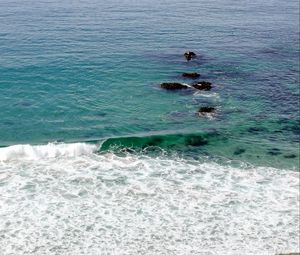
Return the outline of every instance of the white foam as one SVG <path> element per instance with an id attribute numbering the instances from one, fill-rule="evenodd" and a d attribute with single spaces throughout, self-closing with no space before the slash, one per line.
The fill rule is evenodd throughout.
<path id="1" fill-rule="evenodd" d="M 23 159 L 36 160 L 48 158 L 65 157 L 73 157 L 88 154 L 92 154 L 96 150 L 98 146 L 84 143 L 74 143 L 70 144 L 60 143 L 50 143 L 46 145 L 39 145 L 33 146 L 28 144 L 22 145 L 15 145 L 7 147 L 0 148 L 0 161 Z"/>
<path id="2" fill-rule="evenodd" d="M 209 98 L 212 98 L 218 100 L 220 99 L 220 97 L 219 93 L 213 92 L 213 93 L 205 91 L 197 91 L 192 95 L 197 96 Z"/>
<path id="3" fill-rule="evenodd" d="M 120 157 L 112 153 L 100 154 L 92 154 L 89 146 L 87 152 L 75 157 L 53 157 L 48 154 L 41 160 L 11 160 L 0 162 L 0 245 L 2 254 L 62 254 L 67 255 L 92 254 L 232 254 L 272 254 L 293 252 L 299 250 L 299 172 L 266 168 L 243 168 L 224 166 L 211 162 L 202 162 L 178 158 L 153 158 L 142 155 L 131 155 Z M 69 152 L 61 155 L 76 155 Z"/>
<path id="4" fill-rule="evenodd" d="M 181 83 L 187 87 L 191 88 L 195 88 L 189 84 L 185 83 Z"/>

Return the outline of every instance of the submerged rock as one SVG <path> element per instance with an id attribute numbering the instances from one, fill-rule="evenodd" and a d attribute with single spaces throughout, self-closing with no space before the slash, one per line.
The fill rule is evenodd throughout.
<path id="1" fill-rule="evenodd" d="M 246 130 L 250 133 L 256 134 L 257 133 L 267 131 L 267 129 L 263 127 L 251 127 Z"/>
<path id="2" fill-rule="evenodd" d="M 203 138 L 205 137 L 194 135 L 190 135 L 192 136 L 188 136 L 185 140 L 185 144 L 189 146 L 200 146 L 207 145 L 208 143 L 207 139 Z"/>
<path id="3" fill-rule="evenodd" d="M 211 114 L 215 113 L 216 109 L 213 107 L 200 107 L 199 112 L 198 110 L 199 116 L 203 116 L 207 114 Z"/>
<path id="4" fill-rule="evenodd" d="M 162 89 L 163 88 L 169 90 L 185 89 L 189 88 L 187 87 L 189 86 L 179 83 L 163 83 L 160 85 Z"/>
<path id="5" fill-rule="evenodd" d="M 286 158 L 291 159 L 298 157 L 294 154 L 288 154 L 283 156 Z"/>
<path id="6" fill-rule="evenodd" d="M 236 155 L 240 155 L 244 153 L 245 153 L 246 150 L 242 148 L 237 148 L 234 152 L 233 154 Z"/>
<path id="7" fill-rule="evenodd" d="M 194 52 L 188 51 L 184 53 L 184 57 L 185 57 L 187 61 L 190 61 L 191 59 L 196 57 L 196 54 Z"/>
<path id="8" fill-rule="evenodd" d="M 197 83 L 192 85 L 195 89 L 202 90 L 207 90 L 207 91 L 211 89 L 212 87 L 212 86 L 210 82 L 203 81 L 199 81 L 201 82 L 197 82 Z"/>
<path id="9" fill-rule="evenodd" d="M 190 78 L 194 79 L 200 77 L 200 74 L 198 73 L 183 73 L 182 76 L 186 78 Z"/>
<path id="10" fill-rule="evenodd" d="M 267 154 L 274 156 L 276 156 L 282 154 L 280 150 L 281 149 L 276 148 L 272 148 L 268 150 Z"/>

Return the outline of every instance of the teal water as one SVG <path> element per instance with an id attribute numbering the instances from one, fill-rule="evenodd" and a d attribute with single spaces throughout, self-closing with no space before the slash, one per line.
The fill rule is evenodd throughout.
<path id="1" fill-rule="evenodd" d="M 271 254 L 299 250 L 299 230 L 296 226 L 299 221 L 299 144 L 300 140 L 299 111 L 299 4 L 298 0 L 238 1 L 231 0 L 195 1 L 93 1 L 37 1 L 1 0 L 0 5 L 0 148 L 0 212 L 0 243 L 4 254 L 100 254 L 174 254 L 240 254 Z M 209 91 L 167 91 L 160 88 L 161 82 L 182 82 L 191 84 L 195 81 L 180 77 L 183 72 L 197 72 L 201 74 L 200 80 L 212 82 L 213 88 Z M 197 112 L 203 106 L 216 107 L 216 114 L 212 117 L 200 117 Z M 187 49 L 196 52 L 198 57 L 188 63 L 182 55 Z"/>
<path id="2" fill-rule="evenodd" d="M 223 138 L 214 145 L 201 148 L 213 155 L 218 154 L 231 158 L 243 158 L 252 162 L 282 167 L 296 167 L 299 160 L 299 32 L 297 1 L 282 2 L 278 1 L 259 2 L 246 1 L 240 6 L 234 1 L 193 1 L 188 4 L 177 2 L 164 3 L 143 1 L 139 3 L 128 1 L 123 3 L 73 2 L 58 3 L 54 1 L 42 2 L 2 2 L 0 16 L 0 75 L 0 120 L 0 144 L 4 146 L 22 143 L 38 144 L 56 141 L 72 142 L 77 141 L 95 141 L 110 137 L 205 133 L 210 132 L 217 133 Z M 201 79 L 212 82 L 214 86 L 210 93 L 169 93 L 160 89 L 159 83 L 169 81 L 182 81 L 181 72 L 196 71 L 202 74 Z M 217 107 L 218 113 L 215 119 L 198 118 L 196 114 L 199 107 L 208 105 Z M 193 50 L 200 56 L 196 61 L 186 62 L 182 54 L 187 50 Z M 235 150 L 246 150 L 244 155 L 234 155 Z M 281 150 L 277 155 L 269 155 L 274 148 Z"/>

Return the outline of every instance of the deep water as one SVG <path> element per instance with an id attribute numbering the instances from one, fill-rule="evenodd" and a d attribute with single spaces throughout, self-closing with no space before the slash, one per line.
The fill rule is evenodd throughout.
<path id="1" fill-rule="evenodd" d="M 299 2 L 272 0 L 153 1 L 141 0 L 110 1 L 2 0 L 0 4 L 0 148 L 0 193 L 0 254 L 129 254 L 272 254 L 299 250 L 299 197 L 300 104 L 299 99 Z M 190 84 L 197 81 L 211 81 L 213 88 L 209 91 L 194 90 L 168 91 L 159 87 L 162 82 L 180 82 Z M 216 113 L 209 116 L 198 116 L 199 107 L 215 107 Z M 181 77 L 183 72 L 197 72 L 201 74 L 199 79 L 193 80 Z M 183 55 L 188 50 L 194 51 L 198 57 L 188 62 Z"/>

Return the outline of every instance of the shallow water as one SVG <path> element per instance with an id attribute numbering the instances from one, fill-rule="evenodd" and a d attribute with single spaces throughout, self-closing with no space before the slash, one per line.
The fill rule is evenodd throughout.
<path id="1" fill-rule="evenodd" d="M 3 254 L 141 254 L 270 254 L 299 251 L 299 145 L 300 137 L 299 114 L 299 12 L 298 0 L 283 2 L 278 0 L 237 2 L 232 0 L 196 1 L 124 1 L 10 1 L 0 1 L 0 147 L 0 246 Z M 191 84 L 195 81 L 180 77 L 183 72 L 198 72 L 202 76 L 198 79 L 213 82 L 212 91 L 199 91 L 191 89 L 176 92 L 162 90 L 158 84 L 165 82 L 180 82 Z M 202 118 L 197 112 L 203 106 L 216 107 L 216 114 Z M 197 58 L 187 63 L 182 54 L 187 50 L 192 50 L 199 54 Z"/>

